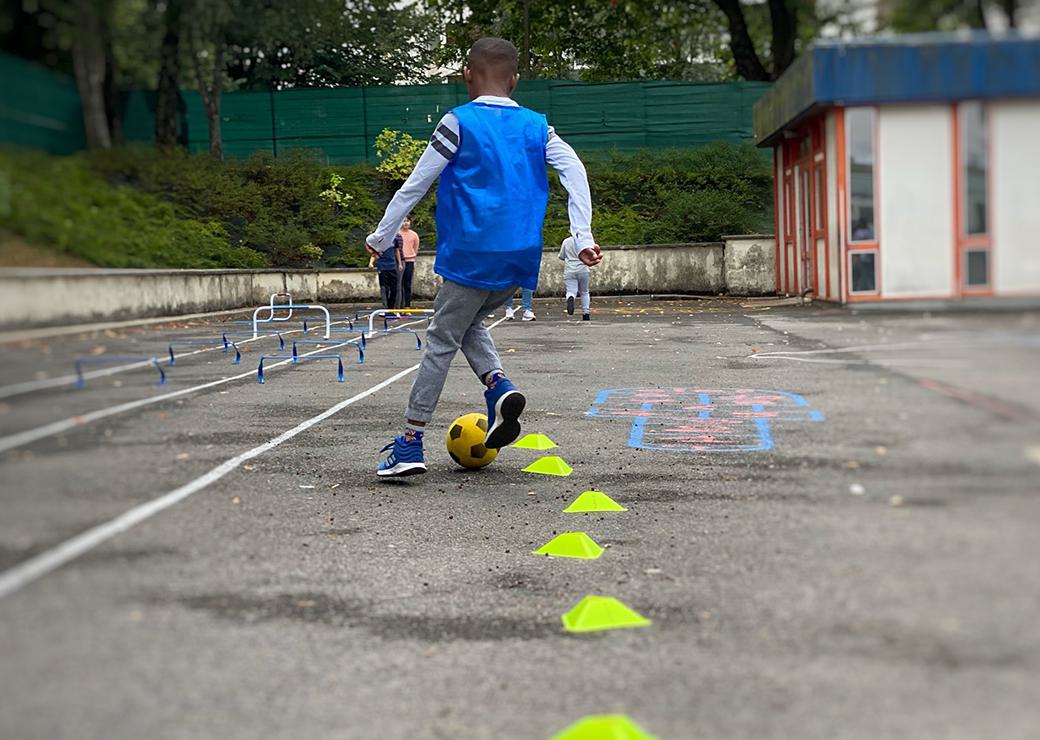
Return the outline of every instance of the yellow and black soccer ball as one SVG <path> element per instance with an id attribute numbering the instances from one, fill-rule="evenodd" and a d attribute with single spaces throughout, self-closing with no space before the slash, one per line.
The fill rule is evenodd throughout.
<path id="1" fill-rule="evenodd" d="M 485 447 L 484 442 L 486 436 L 488 421 L 486 415 L 478 413 L 471 413 L 458 418 L 450 425 L 446 440 L 446 444 L 449 455 L 459 465 L 466 468 L 475 469 L 483 467 L 491 463 L 497 456 L 498 450 Z"/>

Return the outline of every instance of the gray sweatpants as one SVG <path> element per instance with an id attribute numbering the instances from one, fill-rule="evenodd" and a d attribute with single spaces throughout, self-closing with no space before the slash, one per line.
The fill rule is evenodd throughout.
<path id="1" fill-rule="evenodd" d="M 568 297 L 580 295 L 581 301 L 581 305 L 583 313 L 588 313 L 590 309 L 589 278 L 589 271 L 587 269 L 583 271 L 565 271 L 564 277 L 566 296 Z"/>
<path id="2" fill-rule="evenodd" d="M 450 365 L 457 351 L 461 349 L 474 373 L 481 379 L 488 373 L 501 368 L 501 362 L 490 334 L 483 324 L 483 319 L 505 303 L 515 293 L 515 287 L 496 291 L 467 287 L 445 279 L 434 304 L 434 313 L 426 334 L 426 347 L 419 371 L 411 390 L 406 416 L 406 420 L 430 422 L 442 391 Z"/>

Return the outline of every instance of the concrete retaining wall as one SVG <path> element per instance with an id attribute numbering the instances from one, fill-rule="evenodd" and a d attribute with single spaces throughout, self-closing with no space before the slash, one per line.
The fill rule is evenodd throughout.
<path id="1" fill-rule="evenodd" d="M 296 301 L 331 303 L 379 300 L 376 272 L 363 269 L 290 270 L 144 270 L 20 268 L 0 270 L 0 330 L 198 313 L 265 304 L 272 293 L 288 290 Z M 607 260 L 592 273 L 591 289 L 596 294 L 663 293 L 758 295 L 775 292 L 774 260 L 770 237 L 738 237 L 723 243 L 607 247 Z M 548 296 L 563 294 L 562 265 L 555 250 L 545 251 L 537 295 Z M 413 291 L 418 298 L 433 298 L 441 281 L 433 272 L 433 254 L 421 254 L 417 262 Z"/>

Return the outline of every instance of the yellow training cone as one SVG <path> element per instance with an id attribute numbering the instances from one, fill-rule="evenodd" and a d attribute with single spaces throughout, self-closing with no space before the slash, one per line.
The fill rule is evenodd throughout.
<path id="1" fill-rule="evenodd" d="M 598 545 L 590 536 L 583 532 L 561 533 L 549 542 L 533 552 L 533 554 L 586 559 L 598 559 L 605 549 Z"/>
<path id="2" fill-rule="evenodd" d="M 558 456 L 545 456 L 540 458 L 523 469 L 523 472 L 537 473 L 541 474 L 557 476 L 569 476 L 573 470 L 563 459 Z"/>
<path id="3" fill-rule="evenodd" d="M 524 449 L 541 450 L 545 450 L 555 448 L 559 446 L 547 436 L 543 434 L 537 434 L 534 433 L 526 435 L 511 446 Z"/>
<path id="4" fill-rule="evenodd" d="M 564 513 L 602 512 L 613 511 L 627 511 L 627 509 L 616 502 L 603 492 L 592 490 L 582 492 L 568 507 L 564 509 Z"/>
<path id="5" fill-rule="evenodd" d="M 649 626 L 652 622 L 615 598 L 589 595 L 583 599 L 567 613 L 562 616 L 563 627 L 569 632 L 586 632 Z"/>
<path id="6" fill-rule="evenodd" d="M 583 718 L 549 740 L 659 740 L 656 736 L 649 734 L 633 721 L 624 715 L 591 715 Z"/>

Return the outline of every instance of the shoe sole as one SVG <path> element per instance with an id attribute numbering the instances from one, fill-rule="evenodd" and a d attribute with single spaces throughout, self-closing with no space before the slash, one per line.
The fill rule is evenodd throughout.
<path id="1" fill-rule="evenodd" d="M 522 318 L 522 321 L 527 322 L 536 320 L 536 318 L 534 317 L 529 318 L 525 317 L 526 318 Z"/>
<path id="2" fill-rule="evenodd" d="M 488 430 L 485 441 L 485 447 L 499 449 L 510 444 L 519 437 L 521 426 L 518 420 L 526 405 L 526 398 L 518 391 L 510 391 L 496 402 L 495 411 L 495 425 Z"/>
<path id="3" fill-rule="evenodd" d="M 567 311 L 568 315 L 574 315 L 574 306 L 575 302 L 573 297 L 567 297 Z"/>
<path id="4" fill-rule="evenodd" d="M 399 463 L 392 468 L 377 471 L 377 476 L 382 477 L 403 477 L 427 473 L 427 469 L 424 463 Z"/>

